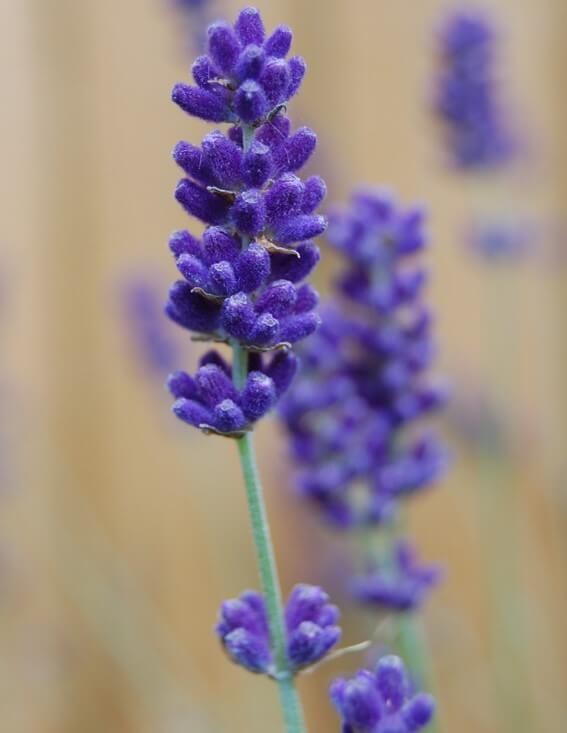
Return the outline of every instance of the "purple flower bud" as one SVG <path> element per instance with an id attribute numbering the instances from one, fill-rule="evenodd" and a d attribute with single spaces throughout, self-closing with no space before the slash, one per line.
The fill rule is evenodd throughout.
<path id="1" fill-rule="evenodd" d="M 297 56 L 292 58 L 288 61 L 291 77 L 291 81 L 288 93 L 290 98 L 296 94 L 300 87 L 306 72 L 307 67 L 304 58 Z"/>
<path id="2" fill-rule="evenodd" d="M 314 313 L 303 313 L 288 318 L 281 324 L 279 337 L 281 341 L 293 344 L 307 337 L 316 331 L 320 323 L 320 319 L 318 315 Z"/>
<path id="3" fill-rule="evenodd" d="M 290 49 L 293 37 L 291 29 L 288 26 L 280 25 L 274 31 L 266 41 L 265 46 L 266 53 L 269 55 L 282 58 L 286 56 Z"/>
<path id="4" fill-rule="evenodd" d="M 242 162 L 242 151 L 236 144 L 226 137 L 219 131 L 215 131 L 206 136 L 203 141 L 202 146 L 203 153 L 211 172 L 215 179 L 216 184 L 223 188 L 229 189 L 234 186 L 238 185 L 240 178 L 240 173 Z"/>
<path id="5" fill-rule="evenodd" d="M 185 398 L 180 398 L 172 405 L 172 410 L 177 417 L 183 421 L 195 427 L 199 427 L 203 424 L 210 424 L 212 420 L 212 413 L 205 406 L 193 400 L 189 400 Z"/>
<path id="6" fill-rule="evenodd" d="M 288 65 L 283 59 L 273 59 L 265 65 L 260 76 L 260 83 L 264 90 L 270 106 L 273 107 L 287 99 L 287 94 L 291 81 L 291 77 Z"/>
<path id="7" fill-rule="evenodd" d="M 200 55 L 194 62 L 191 69 L 195 83 L 200 87 L 206 90 L 210 90 L 209 82 L 218 76 L 218 72 L 215 68 L 210 58 L 206 55 Z"/>
<path id="8" fill-rule="evenodd" d="M 429 724 L 434 716 L 436 707 L 434 698 L 430 695 L 423 693 L 418 693 L 407 703 L 402 710 L 402 717 L 407 727 L 408 733 L 420 730 Z"/>
<path id="9" fill-rule="evenodd" d="M 299 258 L 284 254 L 273 254 L 271 260 L 271 277 L 274 279 L 284 279 L 295 283 L 300 281 L 307 277 L 320 260 L 320 252 L 318 247 L 312 242 L 304 242 L 298 246 L 296 250 L 300 256 Z"/>
<path id="10" fill-rule="evenodd" d="M 326 220 L 323 216 L 305 215 L 302 214 L 285 220 L 277 224 L 274 228 L 274 233 L 277 241 L 282 244 L 288 244 L 316 237 L 325 231 L 327 224 Z"/>
<path id="11" fill-rule="evenodd" d="M 246 342 L 250 338 L 256 320 L 256 316 L 253 305 L 247 296 L 243 293 L 237 293 L 223 302 L 221 321 L 223 327 L 229 335 L 235 338 Z"/>
<path id="12" fill-rule="evenodd" d="M 298 170 L 305 165 L 315 150 L 317 143 L 317 136 L 309 127 L 300 127 L 293 135 L 289 137 L 279 149 L 275 151 L 275 165 L 279 170 L 293 172 Z"/>
<path id="13" fill-rule="evenodd" d="M 276 399 L 276 393 L 273 381 L 267 376 L 260 372 L 251 372 L 248 376 L 241 398 L 242 410 L 248 420 L 254 421 L 264 416 L 271 408 L 274 404 Z"/>
<path id="14" fill-rule="evenodd" d="M 239 231 L 245 235 L 253 237 L 261 233 L 264 229 L 266 221 L 266 213 L 264 199 L 262 192 L 255 189 L 250 189 L 238 195 L 231 210 L 231 218 L 234 225 Z"/>
<path id="15" fill-rule="evenodd" d="M 297 299 L 297 294 L 296 289 L 291 282 L 284 280 L 278 280 L 269 285 L 262 294 L 256 304 L 256 310 L 261 313 L 268 312 L 277 317 L 283 316 L 289 314 L 293 309 Z"/>
<path id="16" fill-rule="evenodd" d="M 262 87 L 256 82 L 252 80 L 247 80 L 241 84 L 235 96 L 234 106 L 239 118 L 245 123 L 250 124 L 254 123 L 263 118 L 268 111 L 269 107 L 268 101 Z"/>
<path id="17" fill-rule="evenodd" d="M 166 313 L 171 319 L 183 327 L 201 333 L 213 333 L 218 329 L 220 322 L 220 309 L 218 305 L 207 300 L 198 295 L 191 292 L 191 286 L 183 281 L 177 281 L 170 290 L 168 302 L 166 306 Z"/>
<path id="18" fill-rule="evenodd" d="M 210 282 L 213 293 L 223 296 L 228 296 L 234 294 L 237 290 L 237 282 L 234 270 L 229 262 L 222 261 L 212 265 L 209 271 Z"/>
<path id="19" fill-rule="evenodd" d="M 195 383 L 197 387 L 199 398 L 206 406 L 213 408 L 222 402 L 227 399 L 234 400 L 238 399 L 235 389 L 232 382 L 224 370 L 214 364 L 209 364 L 200 367 L 195 376 Z"/>
<path id="20" fill-rule="evenodd" d="M 201 149 L 181 140 L 174 149 L 173 153 L 173 157 L 175 161 L 189 176 L 206 185 L 213 184 L 213 174 L 202 153 Z"/>
<path id="21" fill-rule="evenodd" d="M 207 268 L 200 259 L 192 255 L 186 254 L 182 254 L 177 260 L 176 264 L 180 272 L 187 281 L 193 287 L 197 287 L 206 288 L 209 277 L 209 273 Z"/>
<path id="22" fill-rule="evenodd" d="M 241 48 L 239 41 L 232 27 L 228 23 L 220 22 L 210 26 L 208 30 L 208 48 L 210 56 L 221 71 L 226 74 L 230 74 L 236 64 Z"/>
<path id="23" fill-rule="evenodd" d="M 231 399 L 224 399 L 215 406 L 213 413 L 213 424 L 216 429 L 222 432 L 229 433 L 241 430 L 246 426 L 246 419 L 240 407 Z"/>
<path id="24" fill-rule="evenodd" d="M 408 680 L 404 665 L 401 659 L 393 655 L 389 655 L 380 659 L 376 671 L 376 685 L 383 699 L 387 704 L 390 710 L 394 711 L 398 711 L 401 707 L 409 692 L 409 687 Z"/>
<path id="25" fill-rule="evenodd" d="M 269 221 L 272 226 L 280 222 L 285 218 L 300 213 L 302 203 L 305 189 L 303 183 L 296 175 L 287 173 L 281 176 L 266 193 L 265 199 L 267 216 Z"/>
<path id="26" fill-rule="evenodd" d="M 260 13 L 255 8 L 249 7 L 241 11 L 235 23 L 235 30 L 243 46 L 250 44 L 256 44 L 261 45 L 264 41 L 265 34 L 264 25 Z"/>
<path id="27" fill-rule="evenodd" d="M 280 397 L 290 386 L 298 370 L 298 361 L 296 356 L 291 352 L 280 352 L 275 354 L 265 372 L 271 379 L 274 384 L 277 396 Z"/>
<path id="28" fill-rule="evenodd" d="M 270 177 L 273 168 L 272 159 L 269 147 L 255 139 L 244 156 L 242 167 L 242 173 L 245 184 L 255 189 L 263 186 Z"/>
<path id="29" fill-rule="evenodd" d="M 248 248 L 241 253 L 236 263 L 236 272 L 240 289 L 246 293 L 250 293 L 260 287 L 267 279 L 270 273 L 270 258 L 266 250 L 261 246 L 253 242 Z"/>
<path id="30" fill-rule="evenodd" d="M 204 260 L 208 265 L 223 261 L 234 262 L 240 254 L 240 248 L 238 240 L 231 234 L 221 227 L 210 227 L 205 230 L 203 237 L 202 251 Z"/>
<path id="31" fill-rule="evenodd" d="M 219 224 L 226 219 L 228 208 L 227 204 L 222 198 L 211 193 L 189 179 L 182 179 L 179 183 L 175 191 L 175 197 L 180 204 L 185 208 L 188 213 L 208 224 Z"/>
<path id="32" fill-rule="evenodd" d="M 184 253 L 187 254 L 199 256 L 200 252 L 200 241 L 187 231 L 185 230 L 180 230 L 172 234 L 169 241 L 169 246 L 172 253 L 177 257 Z"/>
<path id="33" fill-rule="evenodd" d="M 250 338 L 251 342 L 260 347 L 274 344 L 277 338 L 279 332 L 280 324 L 277 318 L 276 318 L 270 313 L 262 313 L 257 319 L 254 325 Z"/>
<path id="34" fill-rule="evenodd" d="M 180 398 L 193 399 L 197 394 L 197 389 L 194 380 L 185 372 L 181 371 L 177 371 L 169 375 L 167 382 L 167 387 L 172 396 L 176 399 Z"/>
<path id="35" fill-rule="evenodd" d="M 325 198 L 327 191 L 326 185 L 323 179 L 319 176 L 312 176 L 306 180 L 304 185 L 305 189 L 301 209 L 304 214 L 312 214 Z"/>
<path id="36" fill-rule="evenodd" d="M 234 121 L 234 116 L 230 111 L 222 97 L 217 95 L 210 91 L 197 87 L 192 87 L 182 83 L 175 84 L 172 94 L 172 100 L 186 112 L 191 115 L 207 121 L 216 122 L 227 122 Z"/>
<path id="37" fill-rule="evenodd" d="M 234 74 L 236 78 L 241 82 L 248 80 L 256 80 L 259 78 L 265 63 L 265 52 L 260 46 L 254 45 L 248 45 L 242 52 L 237 62 Z"/>

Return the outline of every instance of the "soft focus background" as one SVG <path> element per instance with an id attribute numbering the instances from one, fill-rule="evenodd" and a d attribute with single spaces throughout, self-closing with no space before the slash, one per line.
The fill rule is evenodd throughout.
<path id="1" fill-rule="evenodd" d="M 0 4 L 2 97 L 2 229 L 0 239 L 0 486 L 0 729 L 6 733 L 230 733 L 280 730 L 274 686 L 227 663 L 211 630 L 220 601 L 258 584 L 235 448 L 230 442 L 202 436 L 172 419 L 159 366 L 147 363 L 125 300 L 134 279 L 150 282 L 159 304 L 175 271 L 165 246 L 169 232 L 188 221 L 171 196 L 178 173 L 168 154 L 178 138 L 196 141 L 208 127 L 184 116 L 168 100 L 173 82 L 187 79 L 193 34 L 167 0 L 76 1 L 72 0 L 5 0 Z M 507 173 L 468 181 L 447 168 L 429 106 L 435 70 L 435 33 L 450 5 L 436 0 L 330 2 L 324 0 L 256 0 L 269 27 L 285 21 L 295 29 L 294 51 L 306 57 L 310 72 L 290 115 L 316 128 L 321 145 L 313 168 L 329 179 L 330 201 L 341 201 L 357 183 L 388 184 L 407 202 L 424 201 L 431 212 L 431 298 L 437 311 L 442 371 L 453 384 L 453 405 L 443 423 L 455 462 L 443 486 L 414 502 L 410 523 L 425 558 L 446 563 L 448 579 L 427 607 L 426 625 L 435 667 L 443 733 L 563 733 L 567 716 L 566 562 L 567 556 L 565 330 L 567 138 L 563 75 L 567 43 L 564 0 L 494 0 L 474 6 L 492 10 L 501 34 L 502 90 L 526 147 L 523 158 Z M 285 589 L 300 580 L 340 586 L 332 571 L 344 564 L 345 542 L 323 530 L 290 490 L 292 470 L 274 420 L 259 429 L 259 449 Z M 501 262 L 473 255 L 466 245 L 467 223 L 474 212 L 506 217 L 531 233 L 528 252 Z M 312 733 L 339 729 L 325 695 L 329 678 L 364 661 L 358 658 L 333 663 L 301 682 Z M 164 321 L 163 328 L 179 349 L 179 367 L 193 368 L 198 350 Z M 369 619 L 347 615 L 345 642 L 354 643 L 368 636 Z M 214 0 L 212 15 L 234 17 L 238 3 Z M 322 291 L 334 264 L 329 254 L 318 276 Z M 515 701 L 521 700 L 522 720 L 514 720 Z"/>

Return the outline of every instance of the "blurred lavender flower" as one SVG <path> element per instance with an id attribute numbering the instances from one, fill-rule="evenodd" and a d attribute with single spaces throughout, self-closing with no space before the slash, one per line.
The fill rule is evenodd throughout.
<path id="1" fill-rule="evenodd" d="M 356 577 L 353 582 L 352 591 L 355 598 L 367 605 L 395 612 L 412 611 L 418 609 L 422 604 L 430 589 L 440 581 L 442 572 L 438 565 L 419 565 L 414 548 L 406 541 L 401 540 L 395 543 L 392 549 L 392 559 L 388 566 L 370 566 L 365 573 Z"/>
<path id="2" fill-rule="evenodd" d="M 287 654 L 291 671 L 296 672 L 321 660 L 337 642 L 342 634 L 338 626 L 339 614 L 338 608 L 329 603 L 329 597 L 321 588 L 303 584 L 295 586 L 286 605 L 285 612 L 287 635 Z M 225 601 L 222 605 L 216 631 L 229 657 L 237 664 L 253 672 L 272 675 L 276 674 L 268 626 L 266 605 L 263 595 L 254 591 L 246 591 L 237 599 Z"/>
<path id="3" fill-rule="evenodd" d="M 319 297 L 310 284 L 302 283 L 318 262 L 320 252 L 310 239 L 325 230 L 327 221 L 313 213 L 327 192 L 323 180 L 315 175 L 303 182 L 295 173 L 308 161 L 316 146 L 316 134 L 306 126 L 292 133 L 283 105 L 298 89 L 306 67 L 300 56 L 285 60 L 292 38 L 289 28 L 280 25 L 267 39 L 260 14 L 252 7 L 240 12 L 235 25 L 215 23 L 208 30 L 208 54 L 197 59 L 192 67 L 196 86 L 176 84 L 172 100 L 189 114 L 216 122 L 234 123 L 226 135 L 217 130 L 207 135 L 199 148 L 183 140 L 174 148 L 173 157 L 186 174 L 177 187 L 175 197 L 188 213 L 208 225 L 200 240 L 184 230 L 171 236 L 170 247 L 182 278 L 171 287 L 166 312 L 175 323 L 198 334 L 198 339 L 227 343 L 247 351 L 248 372 L 241 388 L 233 387 L 233 369 L 218 355 L 209 355 L 193 379 L 181 371 L 173 375 L 168 384 L 175 399 L 174 412 L 180 419 L 207 432 L 239 437 L 268 412 L 292 381 L 297 363 L 290 346 L 312 334 L 320 323 L 314 311 Z M 278 352 L 266 361 L 261 352 Z"/>
<path id="4" fill-rule="evenodd" d="M 206 32 L 207 26 L 211 19 L 212 8 L 215 4 L 215 0 L 169 0 L 172 8 L 178 13 L 181 22 L 180 24 L 188 49 L 192 53 L 199 53 L 204 48 L 206 40 Z"/>
<path id="5" fill-rule="evenodd" d="M 129 332 L 133 338 L 137 352 L 143 364 L 152 373 L 157 373 L 163 378 L 174 366 L 179 354 L 178 345 L 168 332 L 168 324 L 164 323 L 162 302 L 153 282 L 148 278 L 136 277 L 124 283 L 124 303 Z"/>
<path id="6" fill-rule="evenodd" d="M 501 107 L 494 71 L 496 37 L 490 20 L 482 15 L 473 11 L 453 12 L 446 22 L 440 36 L 440 52 L 442 68 L 439 77 L 435 105 L 437 113 L 444 126 L 447 150 L 455 165 L 463 169 L 490 169 L 506 164 L 516 151 L 516 145 L 507 126 Z"/>
<path id="7" fill-rule="evenodd" d="M 351 679 L 338 679 L 333 682 L 330 691 L 331 698 L 343 721 L 343 733 L 413 733 L 420 730 L 429 724 L 435 714 L 435 702 L 431 696 L 423 693 L 412 694 L 409 680 L 402 660 L 395 656 L 386 656 L 379 661 L 374 673 L 367 670 L 361 670 Z"/>
<path id="8" fill-rule="evenodd" d="M 431 334 L 432 320 L 420 297 L 427 277 L 424 269 L 412 260 L 425 247 L 424 218 L 420 209 L 403 210 L 386 193 L 366 189 L 355 194 L 348 209 L 335 211 L 330 218 L 329 241 L 347 260 L 337 285 L 342 296 L 324 310 L 324 325 L 302 350 L 303 369 L 293 389 L 282 403 L 281 413 L 290 434 L 294 457 L 300 466 L 299 491 L 319 507 L 324 518 L 336 527 L 348 528 L 392 520 L 398 500 L 437 481 L 446 464 L 445 452 L 432 434 L 415 431 L 417 421 L 445 403 L 445 389 L 432 383 L 426 374 L 435 352 Z"/>
<path id="9" fill-rule="evenodd" d="M 523 259 L 532 251 L 536 235 L 536 229 L 533 223 L 513 217 L 501 216 L 497 218 L 476 217 L 471 223 L 469 231 L 468 242 L 471 251 L 493 262 L 513 262 Z"/>

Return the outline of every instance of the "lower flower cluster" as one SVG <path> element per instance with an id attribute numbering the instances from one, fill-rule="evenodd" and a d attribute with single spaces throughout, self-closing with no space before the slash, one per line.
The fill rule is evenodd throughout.
<path id="1" fill-rule="evenodd" d="M 413 611 L 421 606 L 430 589 L 438 583 L 442 576 L 441 568 L 436 565 L 425 565 L 419 563 L 415 550 L 406 540 L 398 540 L 392 550 L 392 557 L 389 564 L 372 563 L 365 572 L 355 577 L 352 586 L 352 594 L 360 602 L 397 612 Z"/>
<path id="2" fill-rule="evenodd" d="M 379 661 L 375 671 L 361 670 L 351 679 L 339 679 L 334 682 L 330 692 L 332 700 L 343 720 L 343 733 L 413 733 L 422 729 L 433 719 L 435 704 L 432 697 L 424 693 L 412 694 L 408 677 L 402 660 L 395 656 L 386 656 Z"/>
<path id="3" fill-rule="evenodd" d="M 286 647 L 289 670 L 294 673 L 321 660 L 337 642 L 342 634 L 338 624 L 339 612 L 337 607 L 329 603 L 329 596 L 319 587 L 302 584 L 294 587 L 285 608 L 285 616 L 287 635 Z M 222 605 L 216 630 L 224 648 L 232 661 L 252 672 L 267 674 L 276 678 L 278 671 L 270 638 L 265 597 L 256 591 L 246 591 L 239 598 L 225 601 Z"/>

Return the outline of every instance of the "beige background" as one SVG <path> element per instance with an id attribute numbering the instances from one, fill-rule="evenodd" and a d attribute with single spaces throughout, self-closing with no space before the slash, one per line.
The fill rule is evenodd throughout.
<path id="1" fill-rule="evenodd" d="M 178 138 L 197 140 L 207 127 L 182 115 L 167 99 L 173 82 L 186 79 L 189 63 L 178 23 L 163 0 L 76 2 L 72 0 L 4 0 L 0 5 L 2 90 L 2 230 L 0 239 L 3 483 L 0 517 L 0 728 L 7 733 L 262 732 L 280 729 L 275 694 L 269 682 L 249 676 L 225 661 L 210 630 L 220 601 L 257 582 L 234 446 L 194 434 L 170 418 L 167 394 L 136 359 L 120 306 L 120 286 L 131 271 L 151 271 L 163 293 L 175 273 L 166 248 L 167 233 L 187 222 L 171 196 L 178 174 L 168 154 Z M 257 0 L 268 26 L 287 21 L 295 30 L 295 49 L 306 57 L 311 71 L 290 114 L 316 127 L 321 143 L 315 167 L 329 177 L 332 200 L 340 200 L 359 182 L 389 184 L 407 201 L 424 200 L 431 210 L 433 301 L 437 311 L 442 368 L 454 383 L 457 397 L 488 391 L 509 425 L 510 451 L 489 480 L 487 498 L 485 465 L 452 420 L 446 423 L 456 462 L 442 487 L 412 505 L 411 524 L 426 557 L 447 562 L 449 579 L 427 608 L 427 630 L 436 670 L 444 733 L 563 732 L 565 723 L 565 561 L 567 557 L 564 442 L 565 272 L 563 201 L 565 180 L 564 11 L 562 0 L 492 0 L 503 29 L 503 72 L 515 124 L 528 141 L 526 158 L 505 176 L 466 183 L 444 168 L 427 105 L 434 66 L 433 32 L 448 5 L 432 0 L 359 0 L 352 2 Z M 258 441 L 284 583 L 326 580 L 348 543 L 327 535 L 288 490 L 290 470 L 276 425 L 264 425 Z M 461 238 L 469 212 L 500 212 L 537 223 L 537 251 L 523 262 L 496 266 L 467 257 Z M 301 683 L 312 731 L 339 729 L 325 696 L 326 681 L 345 667 L 337 662 Z M 498 533 L 522 586 L 515 597 L 511 573 L 498 582 L 510 590 L 508 607 L 498 617 L 487 589 L 487 564 L 501 552 L 490 544 Z M 511 706 L 526 712 L 519 724 L 501 708 L 504 695 L 525 672 L 527 683 Z M 346 641 L 357 642 L 370 628 L 367 617 L 347 619 Z M 497 687 L 499 649 L 510 659 L 508 685 Z M 489 521 L 501 505 L 510 528 L 500 534 Z M 508 647 L 510 627 L 519 626 L 520 652 Z M 329 256 L 318 278 L 322 289 L 333 263 Z M 195 352 L 188 348 L 186 368 L 194 366 Z"/>

